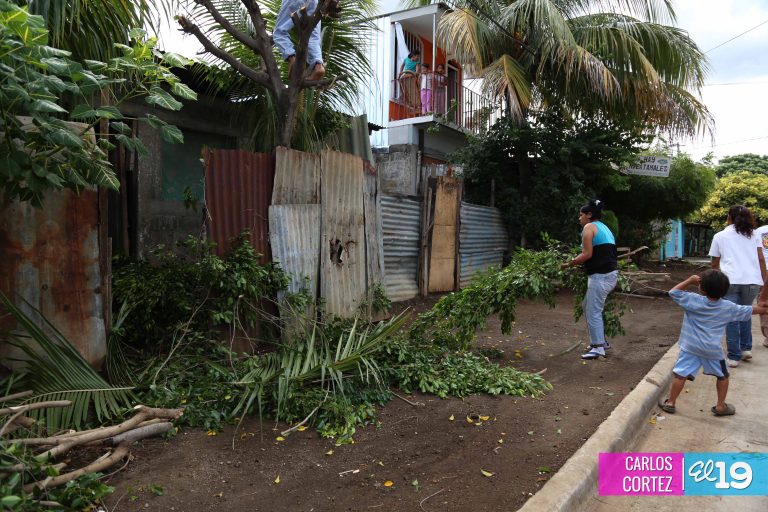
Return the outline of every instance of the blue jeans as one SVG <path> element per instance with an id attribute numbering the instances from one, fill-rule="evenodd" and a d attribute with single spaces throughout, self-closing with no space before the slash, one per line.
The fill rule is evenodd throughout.
<path id="1" fill-rule="evenodd" d="M 738 361 L 741 360 L 743 351 L 752 351 L 751 319 L 745 321 L 728 323 L 726 329 L 727 355 L 729 359 Z M 738 284 L 732 284 L 724 298 L 725 299 L 740 305 L 751 305 L 758 294 L 760 289 L 760 285 Z"/>
<path id="2" fill-rule="evenodd" d="M 317 7 L 317 0 L 283 0 L 278 14 L 274 30 L 272 35 L 275 44 L 281 53 L 284 60 L 296 53 L 294 46 L 289 33 L 294 26 L 291 14 L 297 11 L 306 5 L 308 14 L 312 15 Z M 321 23 L 318 23 L 312 32 L 309 38 L 307 52 L 307 64 L 311 67 L 318 63 L 323 63 L 321 47 Z"/>
<path id="3" fill-rule="evenodd" d="M 584 300 L 582 304 L 590 338 L 591 345 L 605 345 L 606 342 L 604 330 L 603 311 L 606 300 L 609 294 L 615 287 L 617 283 L 618 271 L 614 271 L 604 274 L 593 274 L 588 276 L 588 287 Z"/>

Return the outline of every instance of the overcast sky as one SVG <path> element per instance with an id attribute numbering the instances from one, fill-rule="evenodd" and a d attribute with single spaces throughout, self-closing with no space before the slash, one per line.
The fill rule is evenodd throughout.
<path id="1" fill-rule="evenodd" d="M 708 85 L 702 90 L 702 98 L 714 117 L 716 125 L 714 141 L 708 136 L 694 140 L 680 140 L 680 149 L 699 159 L 711 151 L 717 158 L 747 152 L 768 155 L 768 0 L 674 0 L 673 4 L 677 15 L 677 25 L 687 31 L 709 59 Z M 192 38 L 182 38 L 167 28 L 163 33 L 163 48 L 191 56 L 200 48 Z M 399 0 L 378 0 L 383 12 L 395 10 Z M 738 36 L 751 29 L 748 33 Z"/>

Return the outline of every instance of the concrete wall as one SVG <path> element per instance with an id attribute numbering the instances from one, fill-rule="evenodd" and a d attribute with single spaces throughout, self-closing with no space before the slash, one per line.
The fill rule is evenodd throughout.
<path id="1" fill-rule="evenodd" d="M 419 161 L 419 137 L 423 137 L 423 146 L 422 157 L 428 157 L 447 161 L 450 155 L 467 144 L 465 134 L 442 125 L 406 125 L 389 128 L 389 139 L 391 144 L 389 148 L 374 154 L 380 178 L 380 186 L 383 193 L 387 195 L 418 195 L 420 176 L 417 166 Z M 429 131 L 429 126 L 437 126 L 436 130 Z"/>
<path id="2" fill-rule="evenodd" d="M 375 153 L 374 155 L 379 175 L 379 185 L 382 193 L 387 195 L 402 196 L 412 196 L 417 195 L 418 179 L 417 167 L 418 147 L 413 145 L 390 146 L 388 153 Z"/>
<path id="3" fill-rule="evenodd" d="M 136 243 L 139 257 L 147 257 L 149 250 L 160 244 L 172 247 L 190 235 L 199 236 L 203 230 L 204 178 L 201 154 L 203 147 L 235 149 L 245 137 L 243 130 L 236 127 L 237 118 L 230 104 L 220 100 L 200 95 L 197 102 L 187 102 L 179 112 L 168 112 L 152 109 L 140 102 L 131 104 L 123 110 L 128 115 L 139 115 L 149 112 L 180 128 L 185 135 L 184 144 L 170 144 L 162 140 L 158 131 L 144 124 L 140 124 L 138 135 L 148 150 L 148 155 L 140 155 L 138 160 L 136 234 Z M 188 186 L 193 199 L 197 200 L 196 210 L 185 205 L 185 191 Z"/>

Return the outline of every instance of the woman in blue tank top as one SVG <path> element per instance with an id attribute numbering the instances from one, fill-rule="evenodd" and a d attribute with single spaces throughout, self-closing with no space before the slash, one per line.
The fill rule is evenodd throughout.
<path id="1" fill-rule="evenodd" d="M 588 288 L 582 305 L 589 332 L 590 340 L 589 350 L 580 357 L 589 360 L 605 356 L 605 350 L 611 348 L 605 338 L 603 316 L 605 302 L 609 294 L 616 287 L 618 274 L 617 269 L 617 252 L 614 236 L 608 227 L 598 219 L 602 218 L 603 202 L 596 199 L 590 201 L 580 209 L 579 222 L 582 226 L 582 252 L 571 261 L 562 265 L 563 268 L 579 265 L 583 265 L 588 277 Z"/>

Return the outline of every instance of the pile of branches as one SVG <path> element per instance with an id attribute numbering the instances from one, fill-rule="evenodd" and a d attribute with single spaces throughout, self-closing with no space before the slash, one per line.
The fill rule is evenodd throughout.
<path id="1" fill-rule="evenodd" d="M 63 507 L 60 503 L 45 499 L 49 490 L 86 475 L 103 471 L 119 463 L 129 455 L 130 446 L 137 441 L 162 434 L 174 428 L 172 421 L 181 417 L 183 410 L 152 408 L 141 405 L 134 406 L 134 416 L 117 425 L 100 427 L 81 431 L 71 430 L 44 437 L 10 437 L 14 433 L 32 434 L 37 422 L 27 414 L 42 409 L 72 407 L 72 401 L 68 400 L 29 403 L 0 409 L 0 445 L 18 447 L 14 450 L 4 450 L 0 472 L 20 475 L 18 482 L 22 493 L 35 496 L 40 505 L 48 507 Z M 76 460 L 92 460 L 78 468 L 69 468 L 72 458 L 66 462 L 58 462 L 75 449 L 82 451 Z M 33 395 L 31 390 L 0 398 L 0 403 L 12 402 Z M 92 457 L 82 457 L 83 453 L 92 453 Z"/>

